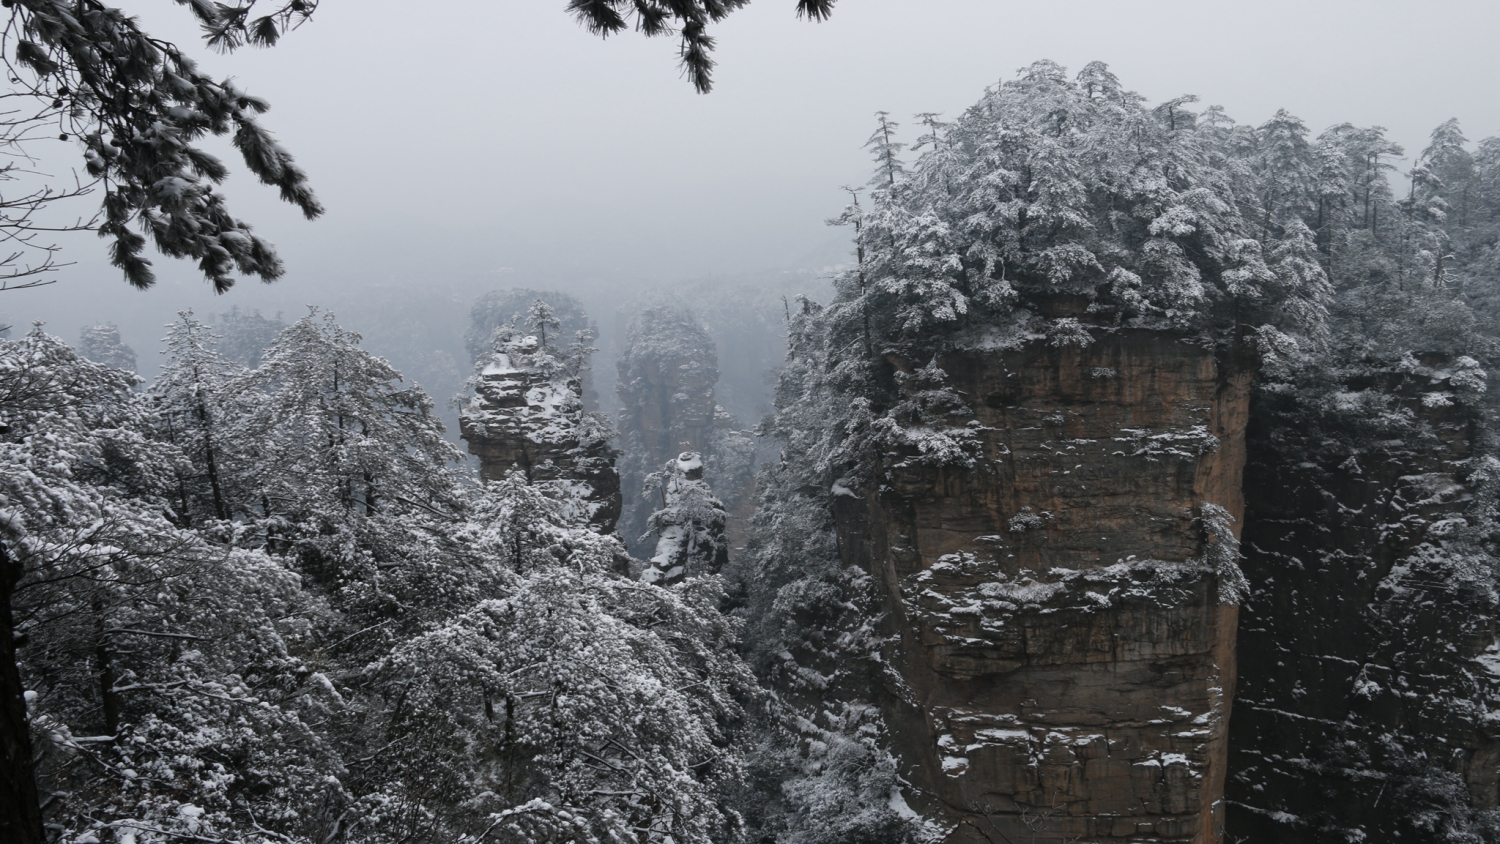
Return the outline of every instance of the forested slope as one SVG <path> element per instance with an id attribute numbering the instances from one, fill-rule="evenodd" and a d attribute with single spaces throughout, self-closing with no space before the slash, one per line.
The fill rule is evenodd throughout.
<path id="1" fill-rule="evenodd" d="M 253 370 L 219 356 L 210 329 L 186 313 L 172 328 L 161 378 L 141 391 L 133 375 L 86 360 L 40 329 L 0 345 L 0 392 L 5 408 L 4 547 L 22 572 L 11 603 L 43 808 L 54 834 L 64 841 L 309 841 L 726 839 L 741 827 L 722 790 L 737 779 L 742 751 L 731 728 L 756 684 L 733 650 L 734 624 L 720 613 L 714 577 L 666 591 L 616 574 L 623 545 L 587 526 L 593 509 L 566 484 L 533 483 L 521 472 L 482 486 L 459 471 L 428 398 L 324 315 L 312 314 L 287 327 Z M 575 413 L 548 420 L 557 427 L 585 424 Z"/>

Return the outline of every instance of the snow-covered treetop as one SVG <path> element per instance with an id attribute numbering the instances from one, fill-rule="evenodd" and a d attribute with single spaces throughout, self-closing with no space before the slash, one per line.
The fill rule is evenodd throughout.
<path id="1" fill-rule="evenodd" d="M 386 361 L 359 347 L 360 336 L 337 325 L 331 314 L 313 312 L 289 326 L 238 387 L 261 393 L 255 407 L 238 425 L 236 440 L 256 443 L 257 480 L 266 499 L 286 502 L 295 509 L 340 512 L 358 504 L 371 513 L 378 506 L 429 506 L 452 495 L 447 467 L 463 458 L 444 437 L 442 423 L 433 413 L 434 403 L 419 386 L 402 384 L 401 374 Z"/>
<path id="2" fill-rule="evenodd" d="M 559 338 L 568 338 L 558 345 L 564 345 L 579 332 L 593 330 L 593 325 L 581 302 L 571 295 L 556 291 L 541 291 L 528 288 L 514 288 L 489 292 L 476 300 L 470 311 L 470 325 L 465 335 L 465 346 L 471 358 L 476 361 L 493 351 L 492 340 L 495 330 L 507 324 L 525 325 L 532 309 L 538 301 L 545 303 L 559 324 Z"/>
<path id="3" fill-rule="evenodd" d="M 916 347 L 999 317 L 1040 312 L 1064 316 L 1087 313 L 1097 323 L 1197 331 L 1270 324 L 1289 332 L 1318 332 L 1331 290 L 1315 258 L 1316 245 L 1306 217 L 1316 208 L 1315 161 L 1302 123 L 1283 113 L 1258 129 L 1236 126 L 1218 110 L 1190 111 L 1191 96 L 1152 106 L 1122 86 L 1102 63 L 1092 63 L 1072 79 L 1055 63 L 1043 61 L 1021 71 L 1018 78 L 995 87 L 951 124 L 927 114 L 918 158 L 903 167 L 889 118 L 883 114 L 869 143 L 876 165 L 867 202 L 849 207 L 835 223 L 856 223 L 860 261 L 839 279 L 842 300 L 860 300 L 860 320 L 868 319 L 875 344 Z"/>

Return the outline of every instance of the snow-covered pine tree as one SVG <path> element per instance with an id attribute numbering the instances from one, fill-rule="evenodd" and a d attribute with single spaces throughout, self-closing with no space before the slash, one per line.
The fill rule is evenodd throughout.
<path id="1" fill-rule="evenodd" d="M 226 547 L 164 518 L 183 456 L 176 446 L 153 439 L 154 416 L 129 373 L 93 363 L 38 329 L 17 341 L 0 341 L 0 402 L 7 424 L 0 438 L 6 468 L 0 475 L 0 495 L 8 504 L 0 529 L 0 541 L 19 581 L 2 611 L 19 635 L 4 638 L 21 659 L 4 667 L 28 689 L 27 707 L 47 819 L 65 841 L 194 836 L 249 842 L 260 819 L 288 830 L 318 823 L 316 800 L 337 766 L 299 715 L 306 701 L 293 694 L 305 677 L 278 624 L 298 613 L 298 579 L 259 551 Z M 9 740 L 15 712 L 8 697 L 4 725 Z M 6 771 L 9 785 L 22 773 Z"/>
<path id="2" fill-rule="evenodd" d="M 755 682 L 733 651 L 734 623 L 718 611 L 719 583 L 711 577 L 668 591 L 610 574 L 612 538 L 586 532 L 559 535 L 543 524 L 536 527 L 571 549 L 551 554 L 501 598 L 489 600 L 398 649 L 370 669 L 386 705 L 370 714 L 388 747 L 367 769 L 371 780 L 384 783 L 362 801 L 354 827 L 362 840 L 380 844 L 401 840 L 403 825 L 417 820 L 437 835 L 514 842 L 631 840 L 697 842 L 733 841 L 742 834 L 740 820 L 727 806 L 743 778 L 743 737 L 731 731 Z"/>
<path id="3" fill-rule="evenodd" d="M 526 324 L 527 328 L 533 332 L 537 338 L 540 348 L 545 351 L 549 350 L 548 337 L 550 331 L 553 345 L 557 344 L 561 330 L 561 323 L 553 309 L 545 300 L 538 298 L 533 302 L 528 310 Z"/>
<path id="4" fill-rule="evenodd" d="M 231 422 L 229 435 L 242 459 L 232 486 L 244 496 L 233 504 L 233 512 L 246 514 L 237 529 L 244 543 L 257 543 L 274 554 L 286 556 L 312 587 L 330 600 L 352 632 L 365 625 L 382 624 L 386 636 L 409 630 L 456 611 L 446 603 L 472 591 L 470 571 L 447 564 L 441 529 L 461 518 L 465 482 L 454 466 L 462 456 L 444 437 L 431 400 L 417 385 L 404 385 L 396 369 L 358 346 L 359 336 L 338 326 L 329 315 L 312 312 L 285 330 L 257 368 L 236 381 L 233 389 L 249 398 L 249 411 Z"/>
<path id="5" fill-rule="evenodd" d="M 231 424 L 249 411 L 241 395 L 230 386 L 243 372 L 215 351 L 217 336 L 189 311 L 179 312 L 179 319 L 171 325 L 163 354 L 168 358 L 146 394 L 155 418 L 154 435 L 177 446 L 188 459 L 188 470 L 177 475 L 174 505 L 180 524 L 191 525 L 210 518 L 228 522 L 233 516 L 232 503 L 246 501 L 246 494 L 229 486 L 243 474 L 238 466 L 234 442 L 226 435 Z"/>
<path id="6" fill-rule="evenodd" d="M 577 487 L 530 480 L 518 470 L 491 481 L 470 497 L 464 518 L 444 530 L 450 567 L 490 572 L 491 596 L 460 606 L 461 612 L 394 647 L 366 669 L 358 704 L 366 719 L 361 735 L 375 755 L 362 771 L 363 792 L 351 807 L 350 832 L 373 844 L 395 843 L 414 822 L 435 835 L 504 841 L 645 839 L 706 842 L 735 839 L 741 823 L 729 805 L 742 775 L 745 735 L 735 728 L 755 683 L 731 645 L 738 625 L 718 611 L 723 592 L 718 578 L 700 578 L 669 592 L 626 578 L 620 571 L 625 549 L 617 536 L 594 530 Z M 501 333 L 498 344 L 513 364 L 538 366 L 539 337 Z"/>
<path id="7" fill-rule="evenodd" d="M 575 297 L 559 291 L 546 291 L 527 288 L 513 288 L 493 291 L 478 298 L 469 311 L 470 324 L 465 334 L 465 347 L 475 362 L 493 352 L 492 338 L 496 329 L 507 324 L 522 326 L 526 325 L 531 307 L 538 301 L 544 301 L 560 324 L 557 333 L 559 338 L 576 336 L 577 332 L 596 330 L 581 302 Z"/>
<path id="8" fill-rule="evenodd" d="M 630 18 L 635 17 L 635 28 L 646 36 L 676 35 L 680 37 L 679 57 L 682 70 L 700 93 L 707 93 L 712 88 L 712 73 L 715 63 L 711 56 L 716 40 L 707 34 L 707 26 L 722 20 L 732 12 L 748 4 L 751 0 L 572 0 L 567 9 L 592 33 L 605 37 L 627 29 Z M 825 20 L 831 13 L 835 0 L 797 0 L 797 15 L 816 21 Z"/>
<path id="9" fill-rule="evenodd" d="M 760 431 L 781 444 L 780 460 L 765 467 L 759 477 L 759 500 L 745 551 L 730 560 L 725 575 L 747 618 L 744 651 L 763 683 L 776 692 L 775 700 L 753 714 L 763 745 L 751 758 L 753 790 L 745 795 L 746 815 L 756 819 L 754 834 L 807 844 L 853 841 L 901 844 L 918 840 L 922 830 L 899 811 L 897 769 L 878 710 L 868 706 L 828 706 L 832 701 L 860 699 L 882 670 L 870 621 L 878 612 L 871 579 L 863 571 L 843 565 L 834 531 L 833 506 L 838 497 L 855 495 L 843 473 L 865 456 L 846 450 L 847 442 L 833 431 L 849 421 L 845 410 L 822 400 L 865 369 L 863 360 L 832 368 L 825 309 L 803 298 L 791 310 L 787 361 L 776 387 L 776 410 Z M 868 413 L 854 417 L 868 425 Z"/>
<path id="10" fill-rule="evenodd" d="M 441 425 L 432 412 L 434 403 L 419 387 L 402 385 L 400 374 L 385 361 L 359 348 L 359 335 L 337 326 L 331 314 L 312 312 L 287 328 L 265 355 L 260 366 L 246 375 L 237 388 L 258 393 L 253 410 L 238 422 L 235 438 L 253 451 L 247 456 L 254 468 L 244 483 L 263 518 L 278 517 L 303 524 L 311 534 L 346 521 L 349 514 L 371 515 L 381 511 L 443 510 L 451 505 L 452 485 L 448 467 L 461 457 L 444 438 Z"/>
<path id="11" fill-rule="evenodd" d="M 19 144 L 41 126 L 62 128 L 61 140 L 75 139 L 81 148 L 85 173 L 103 187 L 100 221 L 89 226 L 111 240 L 110 260 L 134 287 L 152 286 L 155 272 L 143 253 L 148 238 L 167 257 L 192 259 L 219 293 L 232 286 L 235 271 L 273 281 L 285 271 L 272 245 L 230 214 L 215 187 L 229 174 L 224 164 L 197 144 L 206 134 L 230 138 L 250 172 L 311 219 L 323 213 L 303 171 L 258 120 L 270 105 L 227 81 L 210 78 L 178 46 L 142 31 L 136 18 L 102 2 L 79 7 L 57 0 L 29 0 L 9 6 L 9 35 L 2 44 L 13 87 L 10 95 L 34 100 L 34 118 L 7 117 L 0 127 L 5 142 Z M 229 51 L 246 42 L 270 46 L 288 28 L 307 19 L 317 3 L 300 0 L 251 16 L 252 3 L 189 4 L 212 47 Z M 53 196 L 44 189 L 6 215 L 7 225 L 37 231 L 29 216 Z"/>
<path id="12" fill-rule="evenodd" d="M 893 189 L 905 174 L 905 169 L 899 155 L 906 145 L 896 140 L 900 124 L 890 119 L 889 113 L 881 110 L 875 114 L 877 127 L 866 142 L 865 148 L 870 150 L 876 161 L 877 166 L 870 180 L 870 187 L 878 189 Z M 938 142 L 935 132 L 931 137 L 931 141 L 934 145 Z"/>

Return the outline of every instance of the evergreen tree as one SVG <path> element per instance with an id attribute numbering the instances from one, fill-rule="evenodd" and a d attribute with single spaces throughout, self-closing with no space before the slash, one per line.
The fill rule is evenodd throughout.
<path id="1" fill-rule="evenodd" d="M 870 183 L 873 188 L 890 189 L 895 187 L 899 179 L 906 174 L 899 156 L 905 145 L 895 140 L 900 124 L 889 119 L 889 112 L 880 111 L 875 114 L 878 126 L 867 141 L 865 147 L 870 150 L 877 163 L 877 167 Z M 939 141 L 934 133 L 931 137 L 931 141 L 935 147 Z"/>
<path id="2" fill-rule="evenodd" d="M 164 256 L 193 259 L 217 292 L 230 288 L 234 271 L 272 281 L 285 272 L 272 246 L 242 221 L 230 215 L 215 188 L 229 173 L 223 163 L 196 144 L 207 135 L 230 137 L 249 171 L 312 219 L 323 213 L 304 172 L 258 121 L 269 105 L 227 81 L 214 81 L 174 44 L 149 36 L 125 11 L 99 2 L 79 6 L 58 0 L 24 0 L 9 5 L 11 25 L 2 44 L 15 96 L 31 98 L 40 106 L 34 118 L 6 122 L 5 143 L 18 144 L 39 125 L 62 125 L 61 140 L 76 139 L 82 149 L 85 173 L 103 186 L 99 234 L 111 240 L 110 260 L 134 287 L 149 287 L 156 281 L 151 262 L 142 255 L 148 236 Z M 285 30 L 309 18 L 317 3 L 294 0 L 267 14 L 251 16 L 252 0 L 238 4 L 189 4 L 213 47 L 229 51 L 244 43 L 272 45 Z M 45 192 L 30 204 L 33 210 L 52 198 Z M 29 213 L 22 213 L 17 225 L 30 230 Z"/>
<path id="3" fill-rule="evenodd" d="M 370 741 L 393 749 L 368 768 L 369 793 L 360 799 L 359 835 L 370 842 L 398 841 L 408 819 L 436 832 L 522 841 L 562 839 L 608 840 L 629 834 L 650 840 L 710 841 L 736 837 L 738 821 L 726 806 L 743 768 L 743 739 L 727 727 L 741 716 L 741 701 L 753 690 L 753 679 L 732 650 L 735 623 L 718 612 L 721 584 L 709 577 L 668 592 L 617 575 L 618 538 L 588 530 L 575 505 L 514 473 L 479 492 L 463 522 L 453 526 L 454 559 L 498 566 L 495 592 L 420 635 L 399 644 L 367 670 Z"/>
<path id="4" fill-rule="evenodd" d="M 554 345 L 557 341 L 561 330 L 561 323 L 550 306 L 543 299 L 537 299 L 532 304 L 528 312 L 527 321 L 527 327 L 536 337 L 542 350 L 548 350 L 548 332 L 551 331 Z"/>
<path id="5" fill-rule="evenodd" d="M 290 326 L 267 352 L 260 366 L 246 375 L 236 388 L 259 393 L 254 409 L 239 421 L 234 436 L 254 450 L 247 456 L 254 473 L 244 483 L 263 517 L 278 516 L 332 526 L 346 521 L 350 515 L 449 506 L 452 493 L 445 466 L 460 459 L 457 451 L 444 439 L 440 422 L 432 415 L 433 403 L 418 387 L 402 387 L 400 375 L 386 362 L 358 348 L 359 336 L 338 326 L 330 315 L 313 312 Z"/>
<path id="6" fill-rule="evenodd" d="M 638 30 L 647 36 L 680 35 L 679 57 L 682 69 L 700 93 L 706 93 L 712 88 L 712 73 L 715 63 L 711 56 L 716 40 L 707 34 L 708 25 L 722 20 L 734 11 L 748 4 L 750 0 L 569 0 L 568 9 L 592 33 L 605 37 L 626 30 L 632 17 Z M 836 0 L 798 0 L 797 14 L 820 22 L 828 17 Z"/>
<path id="7" fill-rule="evenodd" d="M 156 436 L 177 446 L 189 460 L 190 470 L 177 475 L 175 508 L 182 523 L 192 524 L 206 518 L 227 521 L 232 517 L 231 503 L 246 496 L 229 485 L 241 472 L 227 431 L 229 424 L 249 411 L 231 385 L 242 372 L 215 351 L 216 339 L 207 325 L 197 320 L 190 311 L 180 312 L 165 341 L 167 361 L 147 392 L 156 415 Z"/>
<path id="8" fill-rule="evenodd" d="M 1275 116 L 1257 130 L 1254 162 L 1263 232 L 1261 239 L 1266 242 L 1275 231 L 1289 220 L 1305 220 L 1311 211 L 1314 199 L 1314 161 L 1305 123 L 1280 109 Z"/>
<path id="9" fill-rule="evenodd" d="M 309 844 L 348 836 L 376 844 L 422 836 L 519 841 L 566 834 L 588 841 L 642 834 L 649 840 L 720 841 L 740 834 L 733 793 L 744 767 L 743 703 L 754 695 L 755 681 L 733 650 L 738 623 L 720 613 L 722 582 L 704 576 L 669 592 L 622 576 L 620 540 L 592 528 L 577 485 L 530 484 L 517 473 L 480 488 L 455 474 L 426 399 L 329 319 L 313 314 L 287 329 L 256 372 L 242 372 L 214 353 L 212 332 L 186 312 L 172 327 L 161 379 L 142 395 L 131 374 L 88 361 L 41 331 L 0 345 L 0 450 L 7 452 L 0 495 L 9 504 L 0 528 L 7 645 L 3 690 L 6 758 L 17 822 L 41 823 L 33 781 L 48 794 L 46 821 L 68 842 L 200 838 L 236 844 Z M 230 519 L 219 518 L 204 467 L 221 431 L 237 458 L 219 467 Z M 564 378 L 589 349 L 582 341 L 560 361 L 525 334 Z"/>
<path id="10" fill-rule="evenodd" d="M 472 360 L 477 361 L 493 352 L 492 338 L 496 329 L 508 324 L 519 326 L 527 324 L 529 311 L 537 301 L 545 302 L 559 324 L 555 330 L 558 337 L 571 337 L 582 331 L 597 331 L 580 301 L 571 295 L 557 291 L 540 291 L 527 288 L 515 288 L 487 293 L 475 301 L 470 310 L 470 325 L 465 334 L 465 346 Z"/>
<path id="11" fill-rule="evenodd" d="M 301 718 L 295 694 L 289 707 L 282 695 L 299 686 L 298 662 L 289 658 L 278 621 L 297 611 L 297 578 L 259 552 L 227 548 L 162 518 L 184 456 L 176 448 L 151 438 L 152 417 L 130 374 L 85 360 L 38 329 L 19 341 L 0 341 L 0 399 L 8 423 L 0 443 L 8 470 L 0 474 L 0 493 L 9 504 L 0 542 L 19 570 L 20 581 L 3 612 L 14 623 L 20 650 L 19 678 L 31 692 L 27 706 L 48 818 L 67 840 L 99 840 L 102 836 L 226 836 L 229 841 L 254 832 L 256 817 L 280 824 L 291 814 L 316 817 L 310 797 L 334 768 Z"/>

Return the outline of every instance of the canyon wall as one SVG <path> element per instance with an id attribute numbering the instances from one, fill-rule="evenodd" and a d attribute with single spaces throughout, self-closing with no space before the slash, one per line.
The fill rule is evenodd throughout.
<path id="1" fill-rule="evenodd" d="M 1092 344 L 1056 347 L 1037 339 L 1018 349 L 954 351 L 937 361 L 975 414 L 964 428 L 978 444 L 977 464 L 968 468 L 928 465 L 917 446 L 885 455 L 885 484 L 861 497 L 840 488 L 834 511 L 844 563 L 868 569 L 883 596 L 886 672 L 874 695 L 885 716 L 911 807 L 946 826 L 949 843 L 1049 840 L 1196 842 L 1220 841 L 1228 716 L 1235 683 L 1235 533 L 1243 513 L 1242 475 L 1252 367 L 1162 332 L 1094 330 Z"/>
<path id="2" fill-rule="evenodd" d="M 1254 591 L 1242 615 L 1239 653 L 1242 675 L 1231 731 L 1229 830 L 1234 840 L 1286 844 L 1338 841 L 1479 841 L 1481 833 L 1496 834 L 1494 810 L 1500 802 L 1500 704 L 1500 671 L 1493 578 L 1475 528 L 1474 498 L 1495 481 L 1493 465 L 1475 454 L 1476 411 L 1460 399 L 1474 370 L 1438 354 L 1369 377 L 1316 392 L 1265 394 L 1257 401 L 1249 434 L 1243 567 Z"/>
<path id="3" fill-rule="evenodd" d="M 715 411 L 714 387 L 719 378 L 717 353 L 713 340 L 689 312 L 666 305 L 643 309 L 630 323 L 625 347 L 617 363 L 617 392 L 621 405 L 618 426 L 623 455 L 619 465 L 625 495 L 620 535 L 638 556 L 649 557 L 653 551 L 649 539 L 645 538 L 649 516 L 660 503 L 642 496 L 644 479 L 685 452 L 695 452 L 711 458 Z"/>

